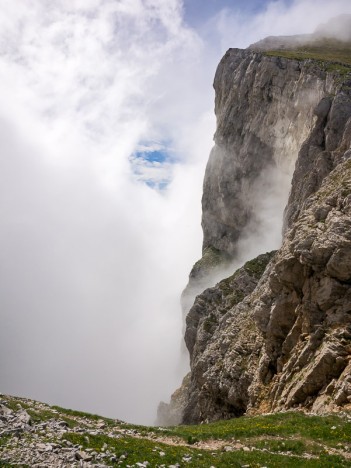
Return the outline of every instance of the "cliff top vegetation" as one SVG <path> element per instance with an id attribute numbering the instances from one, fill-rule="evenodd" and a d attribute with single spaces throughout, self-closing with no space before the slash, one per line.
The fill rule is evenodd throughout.
<path id="1" fill-rule="evenodd" d="M 283 57 L 298 60 L 304 60 L 308 59 L 320 61 L 328 63 L 327 71 L 338 71 L 343 74 L 347 73 L 351 71 L 351 42 L 345 42 L 332 39 L 320 39 L 309 44 L 293 47 L 295 48 L 279 48 L 272 50 L 268 50 L 264 52 L 266 55 Z"/>

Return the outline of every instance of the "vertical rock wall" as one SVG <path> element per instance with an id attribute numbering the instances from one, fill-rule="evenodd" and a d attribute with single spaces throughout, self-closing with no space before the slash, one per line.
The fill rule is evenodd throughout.
<path id="1" fill-rule="evenodd" d="M 300 62 L 277 57 L 269 57 L 250 50 L 230 49 L 221 60 L 215 76 L 214 85 L 216 93 L 215 108 L 217 119 L 217 129 L 215 135 L 215 145 L 211 153 L 206 170 L 202 202 L 203 210 L 202 224 L 204 234 L 203 249 L 212 247 L 233 257 L 237 256 L 238 241 L 248 224 L 257 214 L 255 209 L 259 202 L 267 196 L 267 185 L 263 180 L 271 184 L 279 184 L 283 173 L 292 173 L 299 150 L 313 128 L 316 118 L 313 111 L 322 98 L 335 93 L 336 85 L 332 77 L 320 69 L 312 62 Z M 289 187 L 286 187 L 284 195 L 287 199 Z"/>
<path id="2" fill-rule="evenodd" d="M 169 405 L 163 407 L 164 414 L 176 409 L 178 420 L 189 423 L 233 417 L 249 412 L 254 413 L 300 407 L 322 412 L 351 405 L 351 210 L 351 75 L 328 74 L 320 63 L 309 60 L 300 62 L 261 54 L 250 50 L 230 49 L 222 60 L 215 76 L 217 128 L 213 147 L 205 174 L 203 202 L 204 258 L 195 266 L 190 285 L 210 271 L 213 265 L 207 258 L 216 258 L 215 264 L 238 255 L 238 243 L 257 213 L 258 202 L 267 196 L 262 178 L 270 184 L 279 183 L 279 176 L 290 171 L 296 161 L 290 194 L 284 217 L 284 242 L 278 251 L 253 260 L 250 267 L 260 265 L 253 276 L 247 264 L 231 276 L 198 296 L 187 317 L 185 337 L 191 360 L 191 371 Z"/>

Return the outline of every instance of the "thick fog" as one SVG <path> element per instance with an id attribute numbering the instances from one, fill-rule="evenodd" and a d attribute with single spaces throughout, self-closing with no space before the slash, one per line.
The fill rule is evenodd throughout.
<path id="1" fill-rule="evenodd" d="M 244 47 L 266 35 L 309 32 L 331 16 L 351 10 L 349 1 L 318 1 L 272 2 L 254 16 L 246 16 L 231 1 L 227 11 L 220 11 L 195 30 L 187 26 L 186 5 L 176 0 L 59 0 L 55 2 L 33 0 L 29 2 L 3 2 L 0 17 L 0 146 L 1 274 L 0 391 L 135 422 L 150 423 L 154 422 L 158 401 L 167 398 L 180 382 L 188 364 L 180 356 L 182 325 L 179 298 L 192 265 L 201 255 L 200 205 L 203 175 L 215 128 L 212 83 L 216 65 L 227 47 Z M 274 212 L 274 221 L 266 227 L 279 245 L 281 224 L 273 201 L 263 208 Z"/>

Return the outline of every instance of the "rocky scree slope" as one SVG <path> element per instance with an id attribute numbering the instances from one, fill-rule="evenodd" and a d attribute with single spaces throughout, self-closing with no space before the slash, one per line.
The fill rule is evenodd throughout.
<path id="1" fill-rule="evenodd" d="M 251 224 L 260 229 L 259 202 L 266 197 L 267 184 L 279 183 L 280 176 L 296 162 L 290 193 L 284 216 L 284 244 L 271 259 L 260 279 L 246 290 L 241 288 L 242 297 L 238 303 L 229 303 L 220 283 L 198 296 L 187 317 L 186 341 L 191 357 L 191 372 L 163 412 L 186 422 L 197 422 L 237 416 L 245 413 L 258 413 L 301 407 L 318 413 L 351 407 L 351 112 L 351 69 L 348 63 L 341 67 L 326 61 L 306 59 L 300 60 L 249 50 L 230 49 L 220 63 L 215 77 L 217 130 L 204 181 L 203 208 L 204 252 L 213 249 L 218 255 L 237 257 L 240 240 Z M 196 291 L 196 275 L 192 275 L 185 294 Z M 230 282 L 231 294 L 235 295 L 239 285 Z M 201 278 L 201 261 L 195 266 Z"/>
<path id="2" fill-rule="evenodd" d="M 115 466 L 134 468 L 157 467 L 161 468 L 200 467 L 204 468 L 225 466 L 236 467 L 306 467 L 317 468 L 334 466 L 335 468 L 351 466 L 351 414 L 324 417 L 306 416 L 300 413 L 290 412 L 283 414 L 239 418 L 217 423 L 194 426 L 179 426 L 172 428 L 135 426 L 116 420 L 51 406 L 32 400 L 0 394 L 0 467 L 63 468 L 67 467 L 104 468 Z"/>

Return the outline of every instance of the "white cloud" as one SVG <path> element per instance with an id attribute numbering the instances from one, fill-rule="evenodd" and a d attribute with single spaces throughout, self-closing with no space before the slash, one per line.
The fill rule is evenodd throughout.
<path id="1" fill-rule="evenodd" d="M 222 28 L 215 37 L 211 29 L 203 38 L 183 23 L 181 2 L 177 0 L 33 0 L 14 2 L 4 0 L 0 19 L 0 93 L 2 104 L 0 111 L 0 210 L 1 214 L 0 283 L 1 294 L 0 371 L 1 390 L 133 421 L 152 423 L 158 400 L 167 398 L 180 380 L 183 364 L 179 364 L 181 332 L 179 296 L 193 262 L 199 257 L 201 249 L 200 206 L 202 179 L 214 129 L 212 80 L 221 49 L 246 44 L 264 35 L 270 20 L 287 26 L 289 10 L 295 25 L 304 11 L 299 1 L 290 8 L 278 11 L 278 4 L 269 7 L 263 17 L 247 19 L 246 25 L 241 25 L 242 17 L 229 13 L 214 19 L 210 26 Z M 172 179 L 168 189 L 161 194 L 135 180 L 129 157 L 143 146 L 168 141 L 178 163 L 155 168 L 156 164 L 139 167 L 141 181 L 151 177 Z M 275 24 L 268 33 L 279 30 Z"/>
<path id="2" fill-rule="evenodd" d="M 179 358 L 181 331 L 179 297 L 190 267 L 201 249 L 199 203 L 200 182 L 211 139 L 206 137 L 207 145 L 200 161 L 186 147 L 176 132 L 183 127 L 200 127 L 202 114 L 206 114 L 211 98 L 203 99 L 200 91 L 206 87 L 201 83 L 194 104 L 185 95 L 195 93 L 182 83 L 182 74 L 190 76 L 202 51 L 201 40 L 182 24 L 181 5 L 175 1 L 96 1 L 55 2 L 50 9 L 47 2 L 34 1 L 19 5 L 6 4 L 1 19 L 0 60 L 2 108 L 0 112 L 1 152 L 1 273 L 2 320 L 0 373 L 2 390 L 139 422 L 152 422 L 158 401 L 171 393 L 181 377 Z M 156 168 L 166 179 L 174 172 L 174 182 L 163 195 L 134 180 L 129 158 L 142 142 L 168 140 L 184 161 L 194 160 L 195 166 L 165 164 Z M 140 176 L 143 181 L 156 166 L 151 164 Z"/>

